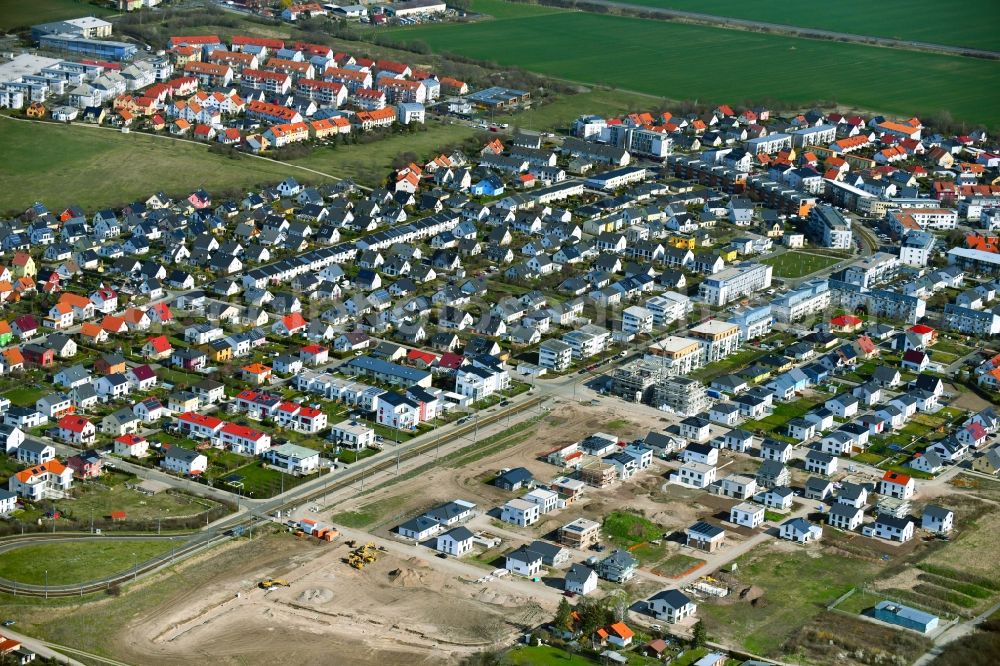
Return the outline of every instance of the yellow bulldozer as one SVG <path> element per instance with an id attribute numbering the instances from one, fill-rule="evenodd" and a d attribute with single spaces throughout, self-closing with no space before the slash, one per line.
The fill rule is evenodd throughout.
<path id="1" fill-rule="evenodd" d="M 259 582 L 258 586 L 262 589 L 267 590 L 277 587 L 290 587 L 289 582 L 283 579 L 276 579 L 268 578 Z"/>

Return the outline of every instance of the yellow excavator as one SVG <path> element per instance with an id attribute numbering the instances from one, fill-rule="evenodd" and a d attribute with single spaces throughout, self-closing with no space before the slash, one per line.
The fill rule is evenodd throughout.
<path id="1" fill-rule="evenodd" d="M 376 561 L 378 556 L 378 548 L 374 543 L 370 542 L 354 549 L 347 557 L 347 563 L 351 566 L 362 571 L 365 565 Z"/>
<path id="2" fill-rule="evenodd" d="M 267 578 L 259 582 L 258 586 L 262 589 L 267 590 L 277 587 L 290 587 L 289 582 L 283 579 L 277 579 Z"/>

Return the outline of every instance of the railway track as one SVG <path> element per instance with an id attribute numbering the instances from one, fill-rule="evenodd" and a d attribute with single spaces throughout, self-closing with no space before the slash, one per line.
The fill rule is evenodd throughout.
<path id="1" fill-rule="evenodd" d="M 0 592 L 21 596 L 49 598 L 79 596 L 108 590 L 113 586 L 129 582 L 169 564 L 181 561 L 217 544 L 228 541 L 239 528 L 248 528 L 256 521 L 256 515 L 284 511 L 297 505 L 317 499 L 331 492 L 347 488 L 361 479 L 396 467 L 398 458 L 389 458 L 362 467 L 329 483 L 255 507 L 250 516 L 241 516 L 216 524 L 212 529 L 187 535 L 92 535 L 84 533 L 34 534 L 16 536 L 0 539 L 0 554 L 16 548 L 45 543 L 73 541 L 140 540 L 166 540 L 189 536 L 188 540 L 169 552 L 151 559 L 125 571 L 84 583 L 64 585 L 44 585 L 24 584 L 0 578 Z M 466 424 L 399 453 L 398 461 L 407 461 L 427 453 L 444 444 L 477 432 L 479 427 L 484 427 L 540 406 L 548 396 L 536 395 L 496 413 L 480 416 L 475 422 Z"/>

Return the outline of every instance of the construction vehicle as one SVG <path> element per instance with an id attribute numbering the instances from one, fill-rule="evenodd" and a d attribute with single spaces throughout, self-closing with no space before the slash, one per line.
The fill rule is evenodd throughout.
<path id="1" fill-rule="evenodd" d="M 268 590 L 277 587 L 290 587 L 289 582 L 283 579 L 277 579 L 267 578 L 260 581 L 258 585 L 261 589 Z"/>
<path id="2" fill-rule="evenodd" d="M 379 551 L 374 543 L 370 542 L 358 547 L 349 553 L 346 561 L 351 566 L 359 570 L 363 570 L 364 566 L 370 563 L 374 563 L 377 559 Z"/>

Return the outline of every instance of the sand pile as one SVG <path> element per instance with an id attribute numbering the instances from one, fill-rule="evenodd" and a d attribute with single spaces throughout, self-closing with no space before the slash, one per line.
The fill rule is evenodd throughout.
<path id="1" fill-rule="evenodd" d="M 422 587 L 424 584 L 422 574 L 409 567 L 402 567 L 393 570 L 389 574 L 389 578 L 390 582 L 397 586 L 406 588 L 415 587 Z"/>
<path id="2" fill-rule="evenodd" d="M 297 597 L 297 601 L 301 603 L 320 604 L 324 604 L 333 600 L 334 595 L 331 590 L 324 588 L 314 588 L 305 590 Z"/>

